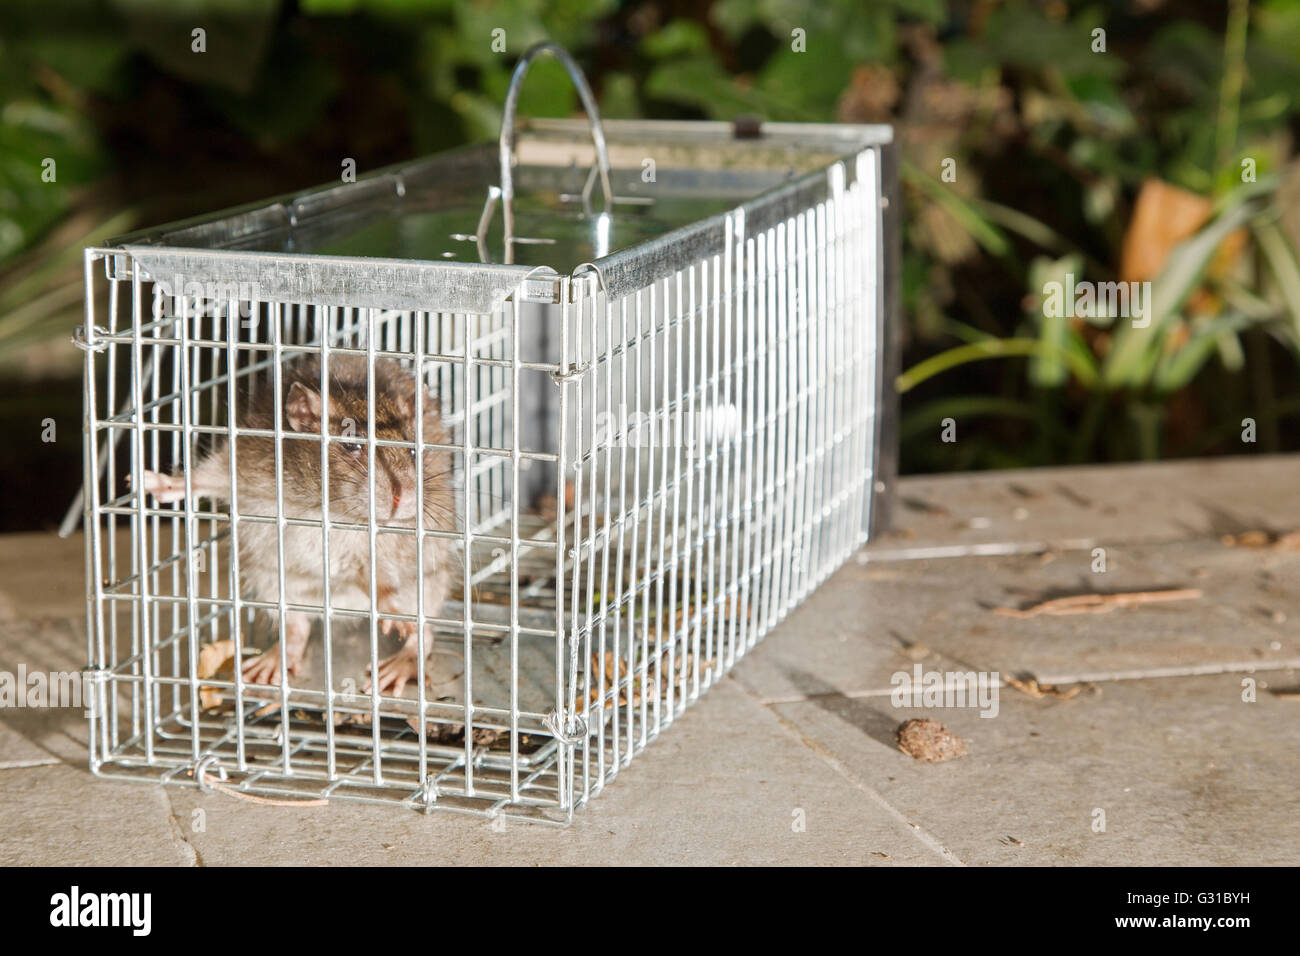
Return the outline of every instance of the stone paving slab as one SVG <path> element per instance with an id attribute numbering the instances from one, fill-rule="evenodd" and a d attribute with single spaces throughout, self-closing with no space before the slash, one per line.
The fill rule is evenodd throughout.
<path id="1" fill-rule="evenodd" d="M 1261 691 L 1255 703 L 1242 702 L 1241 675 L 1110 682 L 1070 699 L 1035 699 L 1004 688 L 996 718 L 982 718 L 975 709 L 894 708 L 888 698 L 829 697 L 775 706 L 775 710 L 878 790 L 884 799 L 927 829 L 966 864 L 1173 865 L 1300 864 L 1300 792 L 1292 785 L 1300 776 L 1300 702 Z M 898 751 L 891 730 L 909 717 L 933 717 L 969 742 L 968 756 L 930 765 Z M 1093 832 L 1098 809 L 1104 812 L 1105 832 Z"/>
<path id="2" fill-rule="evenodd" d="M 508 822 L 501 833 L 477 818 L 345 803 L 306 809 L 254 806 L 221 794 L 97 779 L 86 770 L 86 721 L 77 708 L 0 710 L 0 862 L 225 864 L 680 863 L 984 864 L 1295 863 L 1300 859 L 1300 810 L 1292 783 L 1299 778 L 1300 593 L 1295 586 L 1300 554 L 1222 546 L 1219 535 L 1300 529 L 1300 496 L 1293 494 L 1300 456 L 903 479 L 897 530 L 844 567 L 562 830 Z M 23 534 L 0 539 L 0 669 L 79 670 L 85 655 L 82 540 Z M 1030 672 L 1043 681 L 1093 681 L 1072 699 L 1032 697 L 1002 686 L 996 719 L 968 709 L 916 710 L 892 707 L 890 677 L 919 663 L 924 670 Z M 1199 587 L 1202 599 L 1087 615 L 1017 619 L 992 613 L 1068 593 Z M 893 731 L 906 716 L 936 716 L 970 741 L 970 755 L 946 764 L 922 765 L 896 750 Z M 1092 547 L 1106 548 L 1107 573 L 1092 572 Z M 1243 679 L 1257 682 L 1258 702 L 1241 702 Z M 1091 831 L 1095 808 L 1106 810 L 1107 832 Z"/>
<path id="3" fill-rule="evenodd" d="M 1095 543 L 1132 544 L 1218 537 L 1250 530 L 1288 531 L 1300 528 L 1300 456 L 1251 456 L 1228 458 L 1070 468 L 1052 468 L 907 477 L 900 481 L 891 531 L 870 547 L 880 556 L 930 553 L 947 557 L 981 547 L 988 553 L 1020 549 L 1090 547 Z"/>
<path id="4" fill-rule="evenodd" d="M 20 729 L 12 726 L 7 721 L 0 723 L 0 771 L 20 769 L 56 763 L 58 758 L 39 745 Z"/>
<path id="5" fill-rule="evenodd" d="M 942 863 L 943 859 L 916 838 L 910 828 L 876 804 L 864 800 L 856 788 L 784 728 L 772 714 L 729 681 L 721 683 L 692 708 L 563 829 L 511 821 L 499 832 L 481 818 L 339 802 L 324 807 L 303 809 L 252 806 L 221 794 L 206 795 L 188 788 L 169 789 L 170 801 L 179 819 L 189 822 L 196 807 L 206 811 L 206 832 L 185 835 L 205 865 L 282 863 L 447 865 L 457 863 L 533 865 L 542 864 L 797 864 Z M 795 810 L 802 810 L 807 830 L 794 832 Z"/>
<path id="6" fill-rule="evenodd" d="M 162 788 L 107 781 L 93 777 L 86 768 L 61 764 L 20 770 L 0 770 L 0 865 L 82 866 L 87 865 L 191 865 L 196 861 L 192 851 L 183 840 Z"/>
<path id="7" fill-rule="evenodd" d="M 763 651 L 737 664 L 736 677 L 763 699 L 777 700 L 830 691 L 852 694 L 889 692 L 893 675 L 921 661 L 927 669 L 1027 672 L 1047 682 L 1149 673 L 1172 674 L 1300 666 L 1300 591 L 1287 584 L 1300 578 L 1300 553 L 1225 547 L 1213 540 L 1150 546 L 1108 547 L 1105 573 L 1093 573 L 1091 551 L 898 562 L 850 562 L 764 642 Z M 995 608 L 1019 609 L 1064 595 L 1169 589 L 1199 588 L 1201 599 L 1114 609 L 1105 613 L 1018 618 L 996 613 Z"/>
<path id="8" fill-rule="evenodd" d="M 0 551 L 0 622 L 65 617 L 85 617 L 84 561 L 85 543 L 80 533 L 63 540 L 50 533 L 26 533 L 3 536 Z"/>

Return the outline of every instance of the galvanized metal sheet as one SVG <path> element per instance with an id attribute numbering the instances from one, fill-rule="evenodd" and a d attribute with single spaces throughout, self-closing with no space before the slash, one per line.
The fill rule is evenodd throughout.
<path id="1" fill-rule="evenodd" d="M 524 266 L 428 262 L 408 260 L 271 253 L 265 252 L 161 248 L 149 246 L 126 246 L 131 255 L 150 278 L 170 283 L 181 292 L 191 283 L 239 289 L 238 297 L 272 302 L 486 314 L 495 312 L 533 270 Z"/>

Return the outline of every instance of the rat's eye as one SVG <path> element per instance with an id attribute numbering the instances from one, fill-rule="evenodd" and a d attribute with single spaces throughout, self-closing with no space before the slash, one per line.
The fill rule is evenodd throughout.
<path id="1" fill-rule="evenodd" d="M 342 443 L 342 449 L 347 453 L 354 456 L 360 456 L 363 450 L 363 445 L 359 443 Z"/>

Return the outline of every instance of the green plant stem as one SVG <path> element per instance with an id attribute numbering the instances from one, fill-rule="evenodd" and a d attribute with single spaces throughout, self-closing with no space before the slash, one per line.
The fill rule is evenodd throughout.
<path id="1" fill-rule="evenodd" d="M 1225 36 L 1224 69 L 1221 79 L 1216 130 L 1216 172 L 1225 169 L 1232 160 L 1236 142 L 1241 92 L 1244 84 L 1246 44 L 1249 18 L 1249 0 L 1230 0 Z"/>
<path id="2" fill-rule="evenodd" d="M 1037 356 L 1049 356 L 1063 359 L 1083 385 L 1091 388 L 1096 382 L 1096 373 L 1078 355 L 1068 349 L 1038 340 L 1037 339 L 993 339 L 957 346 L 921 361 L 898 376 L 896 386 L 901 395 L 922 382 L 943 372 L 969 362 L 993 358 Z"/>
<path id="3" fill-rule="evenodd" d="M 1088 403 L 1070 451 L 1069 462 L 1073 464 L 1087 461 L 1095 440 L 1109 396 L 1106 391 L 1095 391 L 1090 394 Z"/>
<path id="4" fill-rule="evenodd" d="M 1157 406 L 1139 402 L 1131 407 L 1130 414 L 1137 430 L 1138 448 L 1138 457 L 1145 461 L 1153 461 L 1159 459 L 1160 439 L 1161 409 Z"/>

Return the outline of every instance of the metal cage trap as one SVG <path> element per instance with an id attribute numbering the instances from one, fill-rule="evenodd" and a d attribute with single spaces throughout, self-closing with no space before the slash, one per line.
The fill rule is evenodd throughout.
<path id="1" fill-rule="evenodd" d="M 893 147 L 888 127 L 600 120 L 582 74 L 562 50 L 545 44 L 525 54 L 510 85 L 500 144 L 459 150 L 298 195 L 139 233 L 85 251 L 87 321 L 73 339 L 85 352 L 85 500 L 91 769 L 96 773 L 294 799 L 342 798 L 565 822 L 882 525 L 894 473 L 891 369 L 897 233 Z M 577 84 L 589 120 L 513 122 L 519 83 L 538 52 L 558 55 Z M 402 635 L 418 648 L 405 687 L 379 679 Z M 335 405 L 362 411 L 338 427 Z"/>

